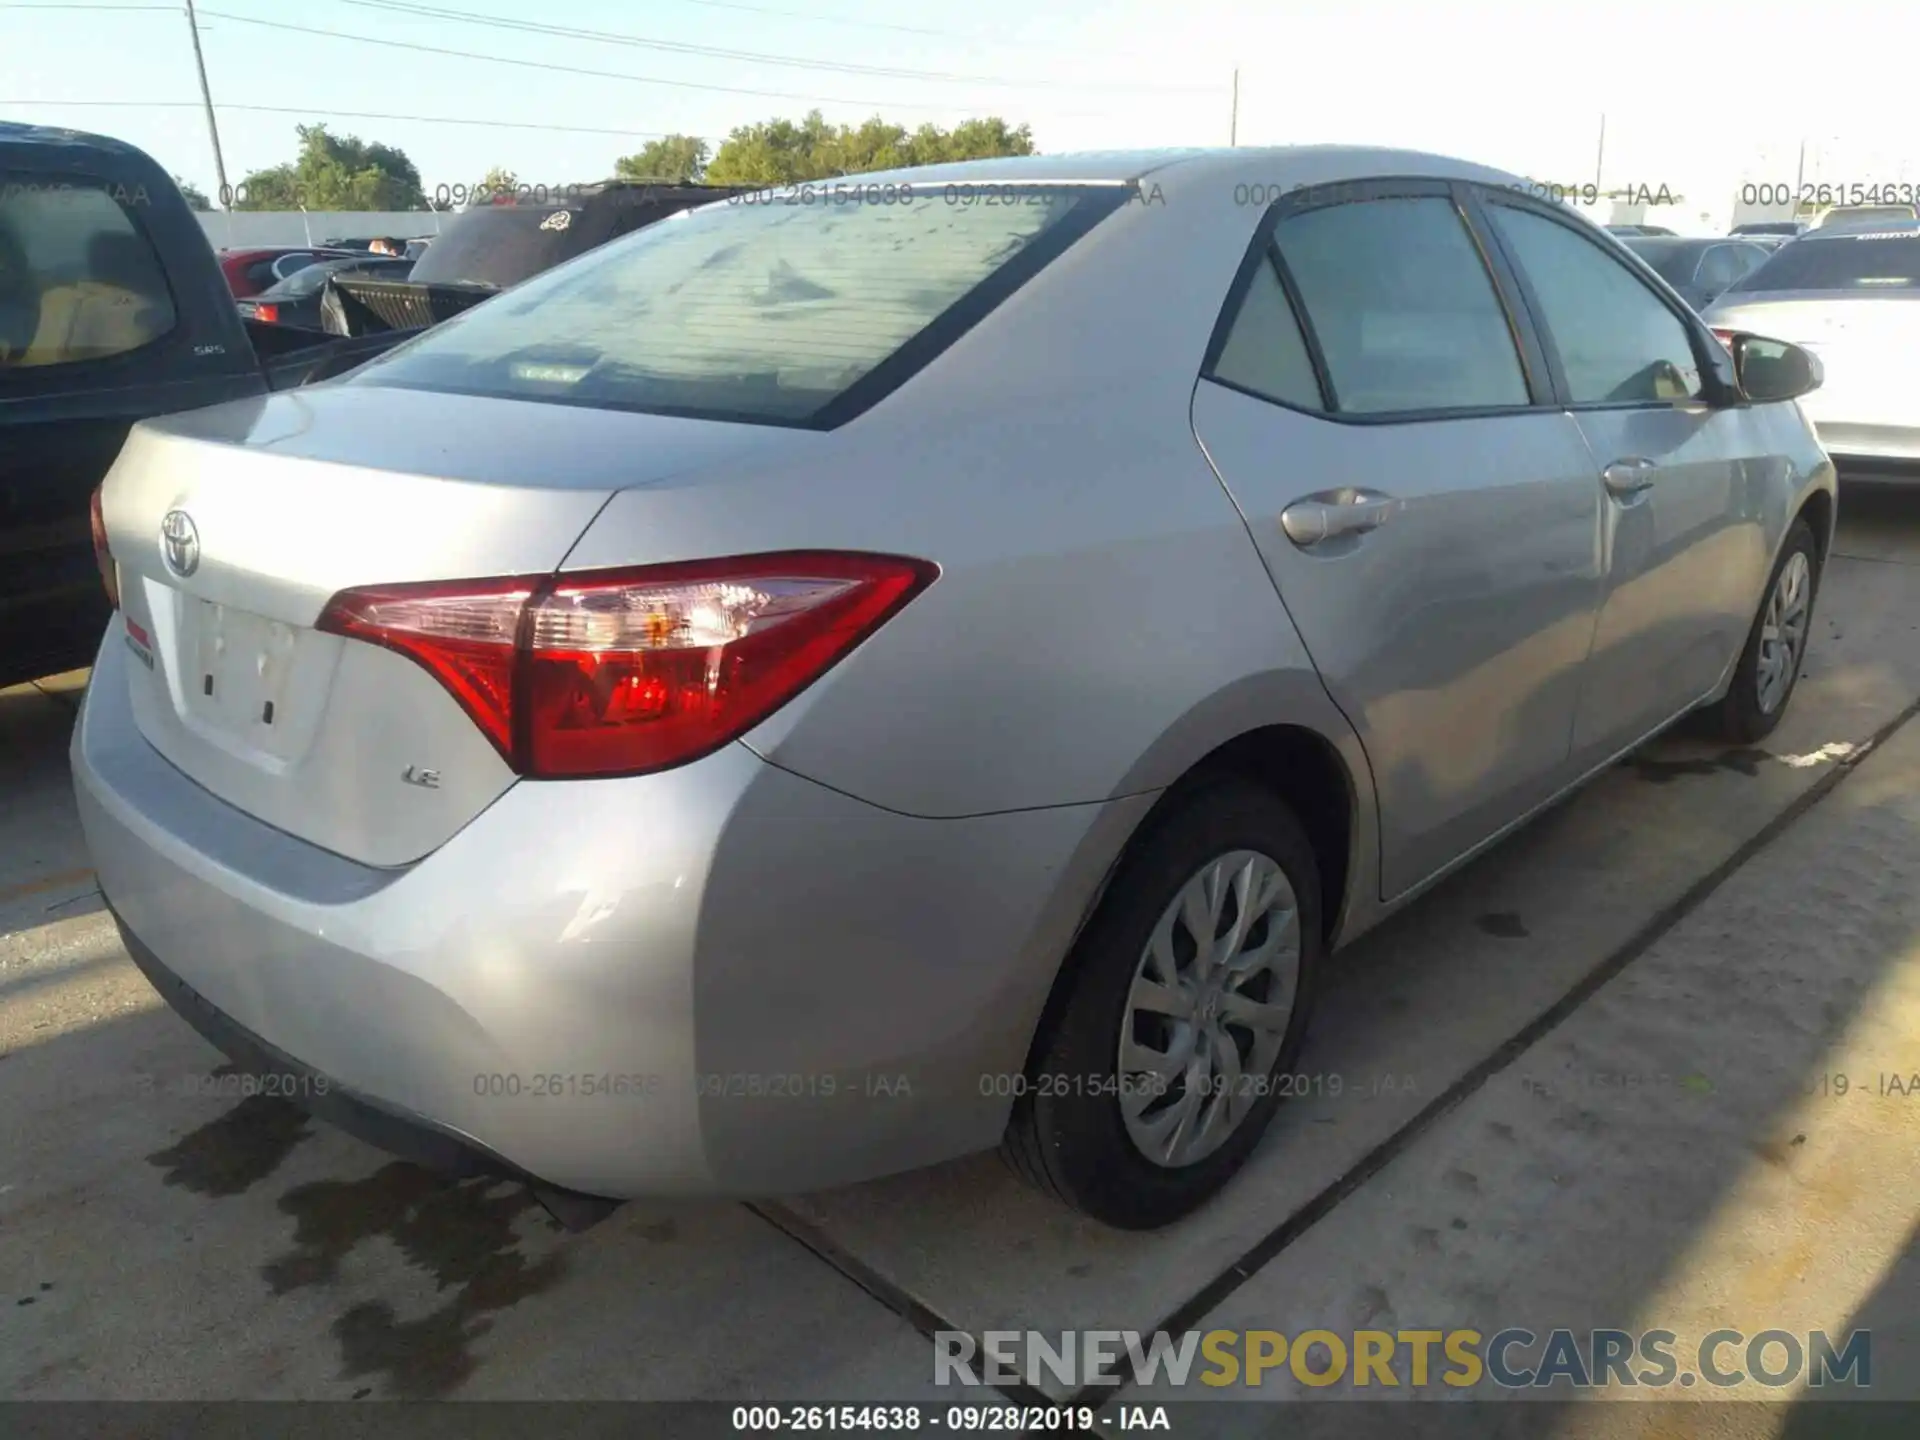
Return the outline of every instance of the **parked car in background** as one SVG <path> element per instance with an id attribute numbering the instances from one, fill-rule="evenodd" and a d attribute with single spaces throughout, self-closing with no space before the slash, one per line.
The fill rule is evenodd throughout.
<path id="1" fill-rule="evenodd" d="M 1258 1143 L 1300 1058 L 1327 955 L 1682 715 L 1698 710 L 1733 743 L 1769 734 L 1790 702 L 1834 525 L 1833 470 L 1793 402 L 1819 380 L 1808 355 L 1749 335 L 1723 348 L 1677 294 L 1564 204 L 1517 193 L 1518 176 L 1424 154 L 1318 147 L 1009 158 L 860 176 L 860 193 L 896 203 L 711 205 L 598 247 L 329 385 L 139 425 L 103 488 L 104 543 L 124 607 L 87 691 L 71 759 L 99 886 L 136 960 L 183 1016 L 301 1103 L 398 1144 L 588 1197 L 794 1193 L 920 1166 L 997 1144 L 1034 1184 L 1112 1225 L 1162 1226 L 1218 1192 Z"/>
<path id="2" fill-rule="evenodd" d="M 1877 227 L 1889 222 L 1920 221 L 1920 207 L 1910 204 L 1836 206 L 1822 216 L 1816 228 L 1824 230 L 1843 226 L 1856 227 L 1862 226 Z"/>
<path id="3" fill-rule="evenodd" d="M 1810 227 L 1806 221 L 1778 221 L 1749 222 L 1733 226 L 1729 235 L 1756 240 L 1764 237 L 1791 238 L 1805 232 Z"/>
<path id="4" fill-rule="evenodd" d="M 521 193 L 512 199 L 468 208 L 448 224 L 405 281 L 349 275 L 329 285 L 322 302 L 323 321 L 331 332 L 344 335 L 370 334 L 387 327 L 424 327 L 446 319 L 504 290 L 615 238 L 706 203 L 750 193 L 751 188 L 612 182 L 570 187 L 559 197 Z"/>
<path id="5" fill-rule="evenodd" d="M 1884 230 L 1821 229 L 1797 239 L 1719 297 L 1706 313 L 1715 328 L 1755 331 L 1790 340 L 1819 357 L 1827 375 L 1823 387 L 1801 403 L 1830 455 L 1857 468 L 1909 474 L 1920 468 L 1920 388 L 1914 384 L 1915 357 L 1920 355 L 1920 223 Z"/>
<path id="6" fill-rule="evenodd" d="M 413 261 L 363 255 L 322 261 L 305 267 L 254 298 L 238 302 L 241 315 L 265 323 L 299 327 L 325 335 L 321 320 L 321 295 L 329 279 L 339 275 L 359 275 L 404 280 L 415 266 Z"/>
<path id="7" fill-rule="evenodd" d="M 270 391 L 325 377 L 405 336 L 348 341 L 247 323 L 239 313 L 222 264 L 169 174 L 141 151 L 117 140 L 69 130 L 0 123 L 0 686 L 91 662 L 111 608 L 97 568 L 88 500 L 136 421 L 235 399 L 256 401 Z"/>
<path id="8" fill-rule="evenodd" d="M 219 251 L 219 263 L 233 297 L 240 298 L 254 296 L 286 279 L 301 269 L 323 259 L 351 257 L 354 252 L 328 248 L 257 247 Z"/>
<path id="9" fill-rule="evenodd" d="M 1609 224 L 1604 227 L 1609 233 L 1622 237 L 1672 237 L 1677 233 L 1663 226 L 1640 224 Z"/>
<path id="10" fill-rule="evenodd" d="M 1703 308 L 1727 288 L 1770 258 L 1771 252 L 1767 247 L 1738 240 L 1624 236 L 1623 243 L 1657 272 L 1696 310 Z"/>

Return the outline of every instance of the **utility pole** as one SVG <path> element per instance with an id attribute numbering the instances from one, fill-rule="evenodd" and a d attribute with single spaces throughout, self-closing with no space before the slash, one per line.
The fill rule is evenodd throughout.
<path id="1" fill-rule="evenodd" d="M 213 150 L 221 205 L 224 210 L 231 211 L 233 198 L 227 179 L 214 108 L 210 93 L 193 0 L 184 0 L 189 25 L 207 123 Z"/>
<path id="2" fill-rule="evenodd" d="M 1230 146 L 1237 146 L 1238 79 L 1239 73 L 1237 68 L 1233 71 L 1232 82 L 1232 104 L 1230 120 Z"/>
<path id="3" fill-rule="evenodd" d="M 1595 187 L 1597 197 L 1601 196 L 1606 132 L 1606 117 L 1603 111 L 1600 117 L 1598 148 L 1596 159 L 1596 170 Z"/>
<path id="4" fill-rule="evenodd" d="M 1797 221 L 1800 211 L 1800 197 L 1804 179 L 1806 159 L 1806 141 L 1803 136 L 1800 144 L 1793 195 L 1790 200 L 1790 208 L 1789 219 Z"/>

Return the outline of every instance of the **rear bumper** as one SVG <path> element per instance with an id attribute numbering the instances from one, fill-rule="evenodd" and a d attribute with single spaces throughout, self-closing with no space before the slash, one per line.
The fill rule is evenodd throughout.
<path id="1" fill-rule="evenodd" d="M 376 1147 L 457 1177 L 519 1173 L 510 1162 L 420 1116 L 411 1115 L 356 1093 L 257 1036 L 210 1003 L 165 966 L 109 905 L 129 955 L 163 999 L 244 1074 L 273 1080 L 273 1092 L 296 1099 L 301 1108 Z"/>
<path id="2" fill-rule="evenodd" d="M 764 1195 L 818 1188 L 933 1163 L 996 1143 L 1010 1105 L 1001 1075 L 1019 1071 L 1059 958 L 1114 855 L 1152 798 L 961 820 L 925 821 L 886 812 L 773 767 L 737 744 L 680 770 L 626 780 L 516 785 L 430 857 L 402 870 L 371 870 L 258 823 L 174 770 L 138 733 L 128 703 L 121 650 L 103 647 L 72 745 L 77 804 L 103 891 L 157 989 L 223 1049 L 246 1051 L 250 1067 L 324 1076 L 339 1105 L 308 1107 L 387 1147 L 457 1169 L 501 1167 L 585 1195 Z"/>

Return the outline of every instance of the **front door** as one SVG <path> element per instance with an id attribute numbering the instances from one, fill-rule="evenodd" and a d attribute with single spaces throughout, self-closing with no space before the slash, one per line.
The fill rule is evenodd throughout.
<path id="1" fill-rule="evenodd" d="M 1529 298 L 1570 407 L 1591 452 L 1596 487 L 1603 500 L 1601 542 L 1607 590 L 1595 632 L 1574 742 L 1575 762 L 1589 767 L 1632 745 L 1707 698 L 1745 642 L 1769 565 L 1766 532 L 1768 498 L 1787 490 L 1781 476 L 1788 459 L 1765 450 L 1765 428 L 1745 423 L 1746 413 L 1711 401 L 1712 378 L 1696 327 L 1571 217 L 1493 193 L 1485 211 Z"/>

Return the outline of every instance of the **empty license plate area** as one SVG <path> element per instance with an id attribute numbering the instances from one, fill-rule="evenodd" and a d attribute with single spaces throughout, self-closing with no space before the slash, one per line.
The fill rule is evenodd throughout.
<path id="1" fill-rule="evenodd" d="M 190 599 L 184 607 L 181 653 L 184 662 L 179 680 L 186 712 L 203 725 L 231 735 L 240 735 L 264 749 L 279 750 L 268 738 L 276 728 L 286 731 L 288 694 L 301 646 L 299 633 L 290 625 L 206 600 Z"/>

